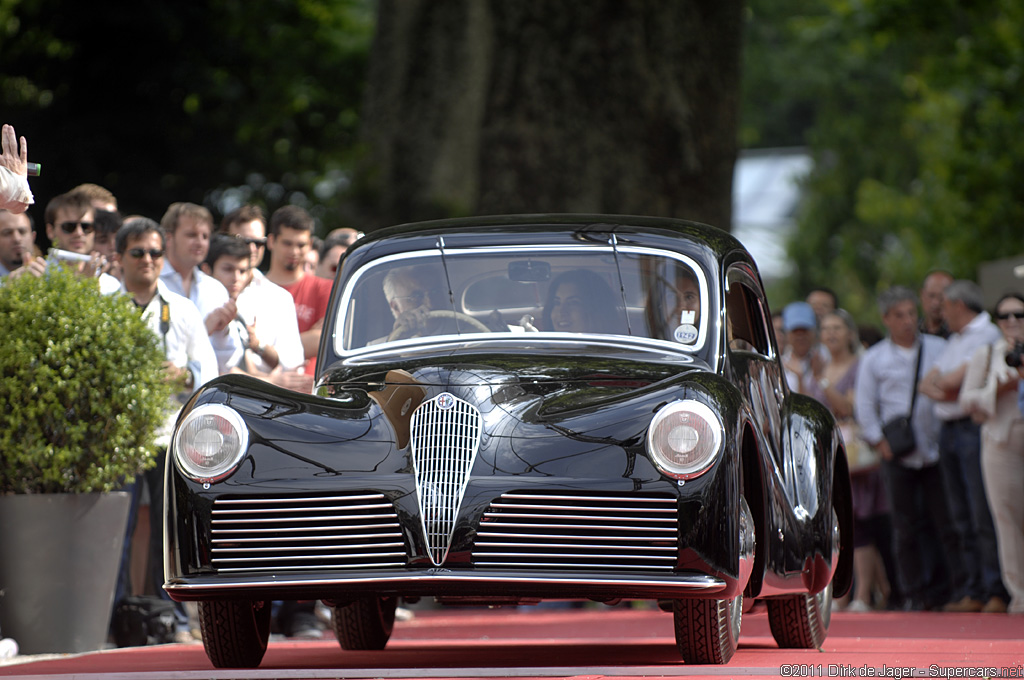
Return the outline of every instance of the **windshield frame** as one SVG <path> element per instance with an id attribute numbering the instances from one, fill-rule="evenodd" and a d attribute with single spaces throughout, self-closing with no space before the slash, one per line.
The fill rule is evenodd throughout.
<path id="1" fill-rule="evenodd" d="M 503 340 L 505 345 L 512 337 L 526 344 L 536 341 L 581 342 L 588 344 L 635 342 L 648 346 L 652 345 L 689 356 L 716 356 L 718 339 L 712 319 L 718 319 L 719 305 L 714 291 L 709 284 L 707 273 L 696 257 L 675 250 L 619 243 L 529 244 L 492 245 L 477 247 L 440 247 L 388 254 L 365 263 L 346 280 L 338 298 L 334 314 L 333 350 L 339 358 L 346 358 L 389 350 L 436 343 L 471 342 L 476 346 L 491 340 Z M 346 348 L 346 340 L 351 337 L 352 297 L 365 276 L 378 273 L 381 268 L 416 265 L 430 258 L 444 263 L 446 288 L 451 289 L 448 267 L 457 267 L 461 257 L 504 256 L 509 259 L 528 256 L 540 259 L 574 253 L 619 258 L 624 255 L 644 256 L 665 260 L 673 260 L 689 268 L 696 276 L 703 308 L 708 311 L 699 315 L 696 342 L 690 344 L 638 335 L 543 331 L 515 334 L 500 332 L 437 335 L 407 338 L 376 344 Z M 614 292 L 621 295 L 621 288 Z"/>

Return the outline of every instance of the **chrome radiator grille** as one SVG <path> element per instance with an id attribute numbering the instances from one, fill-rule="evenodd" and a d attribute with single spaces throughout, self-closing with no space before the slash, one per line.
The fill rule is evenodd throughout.
<path id="1" fill-rule="evenodd" d="M 668 571 L 673 569 L 678 556 L 678 530 L 676 501 L 669 497 L 617 496 L 594 494 L 547 494 L 506 493 L 490 504 L 481 521 L 472 555 L 474 565 L 482 567 L 589 570 Z"/>
<path id="2" fill-rule="evenodd" d="M 381 494 L 337 494 L 294 497 L 247 499 L 216 499 L 212 510 L 211 533 L 212 565 L 221 573 L 375 568 L 404 566 L 407 560 L 403 536 L 393 505 Z"/>
<path id="3" fill-rule="evenodd" d="M 443 393 L 420 405 L 414 412 L 411 419 L 411 446 L 419 504 L 426 541 L 433 564 L 438 565 L 443 563 L 449 547 L 458 511 L 479 446 L 481 430 L 481 415 L 474 406 L 448 393 Z"/>

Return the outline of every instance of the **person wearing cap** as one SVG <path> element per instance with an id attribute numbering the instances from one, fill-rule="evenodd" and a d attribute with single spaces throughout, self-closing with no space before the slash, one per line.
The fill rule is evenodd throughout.
<path id="1" fill-rule="evenodd" d="M 796 392 L 805 393 L 821 360 L 818 350 L 818 335 L 817 318 L 811 305 L 805 302 L 792 302 L 783 309 L 782 317 L 787 346 L 782 356 L 782 362 L 790 389 Z"/>

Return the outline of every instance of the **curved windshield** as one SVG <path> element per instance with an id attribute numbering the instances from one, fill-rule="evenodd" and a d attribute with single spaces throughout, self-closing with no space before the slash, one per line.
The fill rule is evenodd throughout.
<path id="1" fill-rule="evenodd" d="M 407 342 L 417 338 L 479 334 L 540 333 L 574 337 L 582 335 L 621 335 L 663 340 L 689 351 L 703 348 L 708 331 L 708 289 L 705 275 L 692 259 L 680 254 L 635 247 L 575 247 L 466 249 L 410 253 L 380 259 L 365 266 L 348 281 L 342 297 L 336 342 L 339 353 L 390 343 Z"/>

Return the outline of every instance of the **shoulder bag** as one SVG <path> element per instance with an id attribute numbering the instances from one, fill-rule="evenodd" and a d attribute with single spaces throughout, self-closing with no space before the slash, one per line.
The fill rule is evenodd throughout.
<path id="1" fill-rule="evenodd" d="M 918 348 L 909 413 L 904 416 L 897 417 L 889 421 L 882 426 L 883 435 L 887 442 L 894 457 L 898 459 L 908 456 L 916 449 L 916 443 L 912 420 L 917 397 L 917 387 L 923 349 L 923 341 Z"/>

